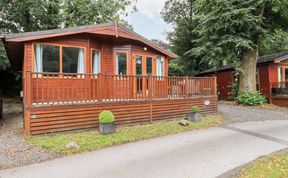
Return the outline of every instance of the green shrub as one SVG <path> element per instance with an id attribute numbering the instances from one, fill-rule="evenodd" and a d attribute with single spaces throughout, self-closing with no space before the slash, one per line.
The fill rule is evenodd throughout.
<path id="1" fill-rule="evenodd" d="M 200 108 L 197 106 L 192 106 L 191 111 L 191 112 L 195 114 L 195 113 L 199 113 L 200 112 Z"/>
<path id="2" fill-rule="evenodd" d="M 110 111 L 105 110 L 103 111 L 99 114 L 99 122 L 104 124 L 107 123 L 113 123 L 115 120 L 115 118 L 112 112 Z"/>
<path id="3" fill-rule="evenodd" d="M 267 102 L 266 98 L 261 93 L 257 91 L 258 92 L 247 92 L 238 96 L 236 99 L 237 103 L 240 104 L 252 106 L 261 105 Z"/>

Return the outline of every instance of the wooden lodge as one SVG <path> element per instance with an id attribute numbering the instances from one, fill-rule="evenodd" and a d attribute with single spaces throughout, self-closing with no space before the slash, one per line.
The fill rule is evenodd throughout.
<path id="1" fill-rule="evenodd" d="M 288 52 L 283 52 L 281 53 L 273 54 L 261 57 L 258 59 L 257 64 L 256 76 L 257 88 L 262 94 L 266 96 L 269 102 L 280 106 L 284 106 L 288 107 L 288 63 Z M 217 77 L 217 85 L 219 100 L 229 100 L 232 92 L 232 84 L 235 79 L 234 76 L 234 67 L 231 63 L 218 69 L 211 69 L 200 73 L 198 76 L 207 76 L 211 77 L 213 76 Z"/>
<path id="2" fill-rule="evenodd" d="M 160 120 L 177 118 L 187 114 L 193 105 L 198 105 L 204 113 L 212 113 L 217 110 L 216 77 L 174 77 L 168 76 L 168 60 L 175 58 L 175 55 L 121 25 L 114 23 L 102 24 L 43 31 L 12 34 L 5 35 L 2 39 L 12 67 L 16 70 L 22 71 L 23 85 L 23 98 L 25 129 L 25 134 L 40 134 L 63 131 L 93 128 L 98 126 L 98 114 L 103 110 L 111 110 L 115 115 L 117 125 L 142 123 Z"/>

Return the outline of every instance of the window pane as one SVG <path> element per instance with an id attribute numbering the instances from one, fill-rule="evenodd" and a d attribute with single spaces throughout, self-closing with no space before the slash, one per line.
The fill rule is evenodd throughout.
<path id="1" fill-rule="evenodd" d="M 116 67 L 117 69 L 116 74 L 119 75 L 126 75 L 127 73 L 127 58 L 126 54 L 116 54 L 117 62 L 117 67 Z"/>
<path id="2" fill-rule="evenodd" d="M 59 73 L 60 71 L 60 54 L 59 50 L 60 51 L 58 46 L 44 45 L 42 45 L 43 49 L 43 55 L 42 53 L 43 59 L 43 72 L 52 72 Z"/>
<path id="3" fill-rule="evenodd" d="M 92 59 L 93 57 L 92 62 L 92 70 L 93 74 L 97 74 L 101 72 L 101 68 L 100 57 L 100 52 L 98 51 L 93 50 L 92 55 Z"/>
<path id="4" fill-rule="evenodd" d="M 83 49 L 78 48 L 64 47 L 62 49 L 62 57 L 63 73 L 82 73 L 84 72 L 79 72 L 80 69 L 82 71 L 83 66 L 84 68 L 84 62 L 83 57 L 79 51 Z"/>
<path id="5" fill-rule="evenodd" d="M 142 75 L 142 57 L 141 56 L 137 56 L 136 59 L 136 75 Z"/>
<path id="6" fill-rule="evenodd" d="M 148 58 L 150 57 L 146 58 L 146 75 L 152 75 L 152 58 Z"/>
<path id="7" fill-rule="evenodd" d="M 158 57 L 157 60 L 156 69 L 157 67 L 156 71 L 157 69 L 157 76 L 164 76 L 164 59 L 160 57 Z"/>

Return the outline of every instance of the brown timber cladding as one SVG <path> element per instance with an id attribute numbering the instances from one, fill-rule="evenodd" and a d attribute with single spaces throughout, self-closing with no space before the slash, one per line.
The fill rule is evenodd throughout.
<path id="1" fill-rule="evenodd" d="M 103 103 L 63 106 L 56 106 L 34 107 L 30 108 L 31 113 L 30 126 L 30 131 L 32 135 L 65 131 L 94 128 L 98 127 L 98 114 L 103 110 L 110 110 L 115 114 L 117 126 L 122 125 L 128 125 L 142 123 L 147 123 L 160 120 L 166 120 L 185 116 L 190 110 L 193 105 L 199 106 L 204 114 L 211 114 L 217 112 L 217 97 L 194 97 L 196 98 L 182 99 L 158 100 L 149 101 L 121 102 L 106 103 L 102 102 Z M 205 107 L 204 103 L 206 100 L 210 100 L 210 105 Z"/>

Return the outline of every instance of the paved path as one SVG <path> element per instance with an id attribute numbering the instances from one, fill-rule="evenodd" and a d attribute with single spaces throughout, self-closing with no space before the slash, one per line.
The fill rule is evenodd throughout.
<path id="1" fill-rule="evenodd" d="M 12 177 L 21 178 L 48 178 L 74 178 L 89 177 L 93 178 L 97 177 L 106 178 L 121 177 L 125 178 L 130 177 L 144 178 L 159 177 L 195 177 L 199 178 L 206 177 L 216 177 L 234 168 L 251 161 L 262 155 L 265 155 L 287 147 L 288 145 L 288 120 L 276 120 L 272 121 L 261 121 L 230 124 L 221 127 L 213 128 L 152 139 L 144 141 L 138 142 L 73 156 L 14 169 L 0 171 L 0 178 Z"/>
<path id="2" fill-rule="evenodd" d="M 250 107 L 236 106 L 224 104 L 219 104 L 218 109 L 223 115 L 223 118 L 225 118 L 225 123 L 246 122 L 251 121 L 255 121 L 276 120 L 288 120 L 288 108 L 284 108 L 276 107 L 272 109 L 265 109 L 254 107 Z"/>

